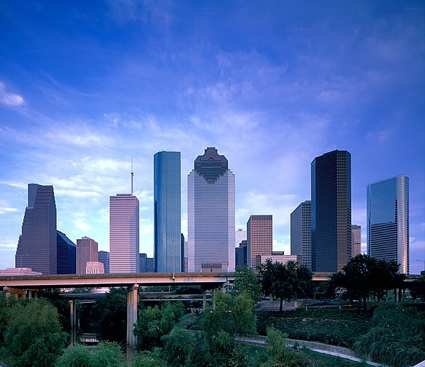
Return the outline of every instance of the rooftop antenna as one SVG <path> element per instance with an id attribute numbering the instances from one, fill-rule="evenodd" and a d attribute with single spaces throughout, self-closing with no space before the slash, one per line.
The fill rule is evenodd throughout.
<path id="1" fill-rule="evenodd" d="M 133 184 L 134 178 L 133 163 L 133 158 L 131 158 L 131 195 L 133 195 Z"/>

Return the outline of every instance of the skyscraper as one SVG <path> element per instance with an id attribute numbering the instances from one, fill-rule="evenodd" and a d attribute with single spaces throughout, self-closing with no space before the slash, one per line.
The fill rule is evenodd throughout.
<path id="1" fill-rule="evenodd" d="M 243 229 L 240 228 L 236 230 L 235 235 L 235 246 L 238 247 L 242 241 L 246 241 L 247 239 L 247 231 Z"/>
<path id="2" fill-rule="evenodd" d="M 235 248 L 235 269 L 240 268 L 247 267 L 248 263 L 247 252 L 247 240 L 242 240 L 239 245 L 239 246 Z"/>
<path id="3" fill-rule="evenodd" d="M 352 225 L 352 252 L 351 256 L 354 257 L 360 254 L 361 254 L 361 226 L 359 225 Z"/>
<path id="4" fill-rule="evenodd" d="M 368 254 L 373 257 L 387 261 L 394 260 L 400 265 L 400 273 L 409 274 L 409 179 L 405 176 L 398 176 L 386 180 L 375 183 L 369 185 L 367 191 L 367 216 L 368 234 L 367 238 Z"/>
<path id="5" fill-rule="evenodd" d="M 77 239 L 76 260 L 76 266 L 77 274 L 86 274 L 87 264 L 89 262 L 98 262 L 98 243 L 94 240 L 85 236 L 80 239 Z"/>
<path id="6" fill-rule="evenodd" d="M 341 270 L 347 263 L 351 256 L 351 154 L 346 151 L 335 150 L 324 154 L 314 159 L 311 165 L 311 193 L 312 229 L 312 270 L 318 272 L 335 272 Z"/>
<path id="7" fill-rule="evenodd" d="M 26 208 L 22 226 L 22 233 L 19 238 L 15 259 L 16 268 L 30 268 L 36 272 L 40 272 L 44 274 L 57 274 L 57 246 L 56 207 L 53 186 L 48 185 L 44 186 L 36 184 L 28 184 L 28 204 Z"/>
<path id="8" fill-rule="evenodd" d="M 182 271 L 181 246 L 181 165 L 180 152 L 167 152 L 164 151 L 154 154 L 154 247 L 155 269 L 158 272 L 178 272 Z"/>
<path id="9" fill-rule="evenodd" d="M 57 231 L 57 274 L 76 274 L 76 246 L 63 232 Z"/>
<path id="10" fill-rule="evenodd" d="M 110 267 L 109 265 L 110 261 L 109 252 L 107 251 L 98 251 L 98 261 L 103 263 L 104 267 L 104 273 L 109 273 L 110 271 Z"/>
<path id="11" fill-rule="evenodd" d="M 197 157 L 194 163 L 194 168 L 188 176 L 188 272 L 213 271 L 234 271 L 235 265 L 235 176 L 228 168 L 228 162 L 224 155 L 219 155 L 216 148 L 208 146 L 203 155 Z"/>
<path id="12" fill-rule="evenodd" d="M 290 215 L 291 255 L 296 255 L 300 256 L 301 264 L 307 267 L 311 270 L 312 266 L 311 262 L 311 201 L 307 200 L 299 204 L 297 208 Z"/>
<path id="13" fill-rule="evenodd" d="M 110 197 L 110 273 L 134 273 L 138 272 L 139 254 L 139 202 L 136 196 L 129 194 L 119 194 Z"/>
<path id="14" fill-rule="evenodd" d="M 255 270 L 261 263 L 261 256 L 272 256 L 273 240 L 273 236 L 272 215 L 251 215 L 247 224 L 247 257 L 248 265 Z"/>

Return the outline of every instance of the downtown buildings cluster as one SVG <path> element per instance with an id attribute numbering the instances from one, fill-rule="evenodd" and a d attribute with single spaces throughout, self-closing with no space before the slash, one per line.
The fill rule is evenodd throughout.
<path id="1" fill-rule="evenodd" d="M 278 262 L 298 261 L 315 272 L 335 272 L 341 270 L 351 257 L 361 253 L 361 227 L 351 224 L 351 157 L 349 152 L 336 150 L 315 158 L 311 165 L 311 199 L 302 202 L 291 214 L 291 255 L 286 255 L 281 251 L 273 251 L 273 215 L 250 215 L 246 230 L 235 230 L 235 176 L 228 166 L 228 160 L 213 147 L 208 147 L 203 154 L 195 158 L 193 170 L 188 175 L 187 207 L 188 211 L 188 235 L 187 242 L 181 231 L 181 157 L 179 152 L 159 152 L 154 155 L 154 259 L 139 253 L 139 200 L 133 193 L 133 182 L 130 194 L 118 194 L 109 198 L 109 251 L 98 251 L 97 241 L 87 237 L 78 238 L 76 245 L 63 233 L 56 229 L 56 208 L 53 187 L 34 184 L 28 184 L 28 202 L 16 253 L 16 268 L 30 268 L 35 272 L 46 274 L 93 274 L 107 272 L 113 273 L 160 272 L 233 272 L 237 266 L 248 266 L 255 269 L 269 259 Z M 367 254 L 379 259 L 394 260 L 400 265 L 400 272 L 409 273 L 409 182 L 407 177 L 399 176 L 394 178 L 371 184 L 367 187 Z"/>

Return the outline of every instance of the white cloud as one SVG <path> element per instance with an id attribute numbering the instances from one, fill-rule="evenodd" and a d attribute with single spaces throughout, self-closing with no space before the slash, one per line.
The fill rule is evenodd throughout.
<path id="1" fill-rule="evenodd" d="M 0 81 L 0 105 L 3 105 L 7 107 L 18 107 L 24 104 L 25 103 L 24 99 L 21 95 L 9 92 L 6 87 L 4 83 Z"/>

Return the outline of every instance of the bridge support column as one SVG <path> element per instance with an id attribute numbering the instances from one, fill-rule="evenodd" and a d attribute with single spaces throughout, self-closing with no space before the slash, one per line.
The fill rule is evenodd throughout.
<path id="1" fill-rule="evenodd" d="M 77 317 L 76 302 L 75 300 L 71 300 L 69 301 L 70 311 L 70 322 L 71 340 L 71 345 L 76 345 L 77 343 Z"/>
<path id="2" fill-rule="evenodd" d="M 134 327 L 137 321 L 138 311 L 138 290 L 139 284 L 135 284 L 129 288 L 127 296 L 127 346 L 131 349 L 135 349 L 137 346 L 137 339 L 134 333 Z"/>

